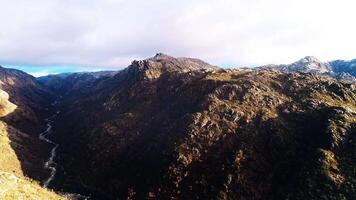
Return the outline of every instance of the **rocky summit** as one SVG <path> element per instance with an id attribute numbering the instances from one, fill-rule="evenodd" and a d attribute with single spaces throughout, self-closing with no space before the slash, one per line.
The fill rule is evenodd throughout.
<path id="1" fill-rule="evenodd" d="M 120 71 L 52 75 L 35 79 L 27 74 L 25 79 L 19 71 L 10 76 L 7 69 L 0 72 L 3 81 L 1 97 L 3 124 L 2 130 L 14 133 L 0 135 L 7 145 L 0 145 L 1 152 L 7 151 L 10 158 L 0 164 L 0 170 L 6 171 L 6 181 L 14 175 L 24 177 L 25 183 L 35 180 L 41 183 L 48 179 L 49 171 L 46 162 L 51 151 L 56 174 L 47 186 L 63 195 L 58 195 L 41 188 L 55 198 L 94 199 L 291 199 L 355 199 L 356 192 L 356 86 L 354 81 L 344 77 L 354 77 L 354 61 L 336 61 L 324 63 L 310 56 L 289 65 L 273 65 L 248 69 L 224 69 L 194 58 L 177 58 L 160 53 L 153 57 L 133 62 L 126 68 Z M 44 135 L 48 143 L 36 139 L 47 124 L 49 135 Z M 335 73 L 344 73 L 343 78 Z"/>

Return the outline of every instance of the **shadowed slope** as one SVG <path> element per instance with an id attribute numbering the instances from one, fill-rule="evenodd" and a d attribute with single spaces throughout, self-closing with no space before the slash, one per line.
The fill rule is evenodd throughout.
<path id="1" fill-rule="evenodd" d="M 26 177 L 26 174 L 23 170 L 24 166 L 32 166 L 34 161 L 38 158 L 33 157 L 33 152 L 30 153 L 31 149 L 25 144 L 33 141 L 31 144 L 36 144 L 33 138 L 8 124 L 0 119 L 0 193 L 0 199 L 4 200 L 23 199 L 38 199 L 61 200 L 67 199 L 43 188 L 36 182 Z M 9 101 L 9 95 L 1 89 L 0 91 L 0 117 L 2 118 L 14 112 L 17 106 Z"/>

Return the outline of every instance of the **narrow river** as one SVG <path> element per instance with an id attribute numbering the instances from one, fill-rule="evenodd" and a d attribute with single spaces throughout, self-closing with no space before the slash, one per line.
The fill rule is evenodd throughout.
<path id="1" fill-rule="evenodd" d="M 60 145 L 56 143 L 49 139 L 49 137 L 52 133 L 53 132 L 52 128 L 52 124 L 57 115 L 58 115 L 59 111 L 57 111 L 56 114 L 55 114 L 50 117 L 46 119 L 45 118 L 46 124 L 46 130 L 39 135 L 39 139 L 48 143 L 49 144 L 50 144 L 53 146 L 50 152 L 50 156 L 44 165 L 44 168 L 49 170 L 50 172 L 50 176 L 44 181 L 43 186 L 43 187 L 47 188 L 50 183 L 52 182 L 55 177 L 57 170 L 57 164 L 55 161 L 56 155 L 56 151 L 59 146 Z"/>
<path id="2" fill-rule="evenodd" d="M 61 111 L 57 111 L 55 114 L 45 119 L 46 125 L 46 130 L 39 134 L 39 139 L 51 145 L 52 145 L 52 149 L 51 149 L 49 158 L 48 159 L 44 164 L 44 168 L 49 170 L 50 174 L 48 178 L 43 182 L 43 188 L 47 188 L 54 179 L 56 177 L 57 171 L 58 163 L 56 163 L 57 150 L 59 146 L 59 144 L 51 140 L 50 137 L 53 132 L 53 124 L 55 120 L 60 112 Z M 72 200 L 88 200 L 91 198 L 90 197 L 79 194 L 73 193 L 64 193 L 62 192 L 61 194 Z M 55 102 L 51 105 L 55 106 L 59 102 Z"/>

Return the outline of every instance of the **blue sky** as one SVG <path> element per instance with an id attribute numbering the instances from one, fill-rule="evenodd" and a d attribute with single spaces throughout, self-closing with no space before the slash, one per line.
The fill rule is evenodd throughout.
<path id="1" fill-rule="evenodd" d="M 323 61 L 339 59 L 350 60 L 356 58 L 356 26 L 354 26 L 356 1 L 352 0 L 247 0 L 137 0 L 32 0 L 0 0 L 1 9 L 0 16 L 0 65 L 16 67 L 34 74 L 57 73 L 61 72 L 106 69 L 119 69 L 127 66 L 135 59 L 143 59 L 154 56 L 158 52 L 178 57 L 196 57 L 215 65 L 231 67 L 271 64 L 291 63 L 305 56 L 314 56 Z"/>
<path id="2" fill-rule="evenodd" d="M 43 66 L 23 65 L 4 64 L 3 67 L 19 69 L 36 77 L 43 76 L 50 74 L 55 74 L 71 72 L 78 72 L 89 71 L 87 72 L 106 70 L 118 70 L 114 68 L 101 68 L 89 67 L 77 66 L 61 65 Z"/>

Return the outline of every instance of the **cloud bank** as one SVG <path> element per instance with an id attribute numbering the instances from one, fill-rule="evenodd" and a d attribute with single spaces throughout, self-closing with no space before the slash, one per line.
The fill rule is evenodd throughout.
<path id="1" fill-rule="evenodd" d="M 152 56 L 157 52 L 162 52 L 176 56 L 197 57 L 217 65 L 240 66 L 265 64 L 270 63 L 288 63 L 307 55 L 313 55 L 322 60 L 343 59 L 349 59 L 356 58 L 356 26 L 354 26 L 356 4 L 354 0 L 341 0 L 337 1 L 323 0 L 272 0 L 268 1 L 258 0 L 196 0 L 192 1 L 184 0 L 177 1 L 161 0 L 102 0 L 98 1 L 90 0 L 0 0 L 1 9 L 0 16 L 0 63 L 19 65 L 71 65 L 101 67 L 125 67 L 134 59 L 140 59 Z"/>

